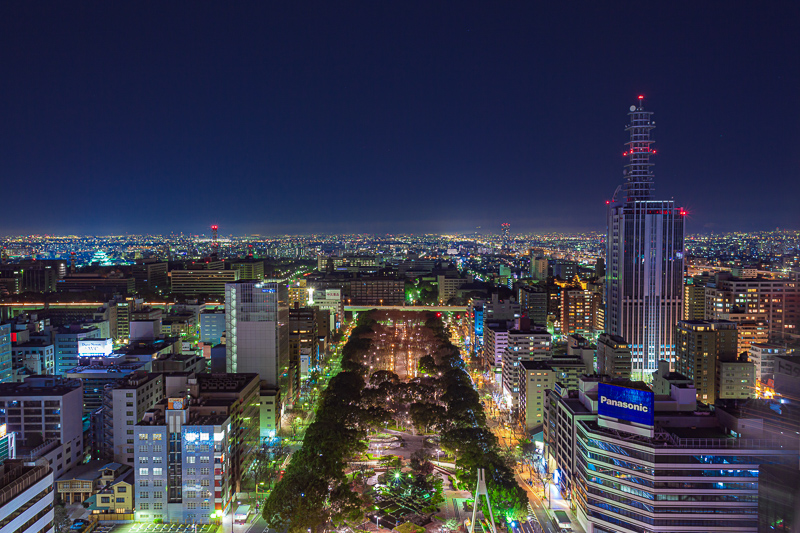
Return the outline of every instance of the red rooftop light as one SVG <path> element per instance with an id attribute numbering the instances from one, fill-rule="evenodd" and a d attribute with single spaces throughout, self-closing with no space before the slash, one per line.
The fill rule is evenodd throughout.
<path id="1" fill-rule="evenodd" d="M 644 97 L 643 95 L 640 95 L 639 94 L 638 99 L 642 100 Z"/>

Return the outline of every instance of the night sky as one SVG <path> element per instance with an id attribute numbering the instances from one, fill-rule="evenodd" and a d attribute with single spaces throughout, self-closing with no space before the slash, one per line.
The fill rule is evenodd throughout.
<path id="1" fill-rule="evenodd" d="M 513 231 L 605 230 L 605 202 L 621 182 L 628 107 L 643 93 L 646 109 L 654 111 L 656 196 L 674 199 L 690 211 L 687 232 L 800 228 L 800 2 L 751 2 L 749 8 L 731 8 L 732 2 L 636 2 L 338 2 L 59 2 L 5 2 L 0 5 L 0 178 L 4 189 L 0 233 L 197 233 L 218 222 L 221 233 L 402 232 L 498 231 L 501 222 L 511 222 Z"/>

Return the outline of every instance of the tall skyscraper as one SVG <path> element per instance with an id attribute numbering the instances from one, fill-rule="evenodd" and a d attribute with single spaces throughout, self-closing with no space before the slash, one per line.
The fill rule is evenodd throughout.
<path id="1" fill-rule="evenodd" d="M 502 246 L 503 250 L 510 250 L 510 223 L 501 223 L 502 241 Z"/>
<path id="2" fill-rule="evenodd" d="M 684 247 L 684 209 L 675 207 L 673 200 L 655 200 L 651 156 L 656 151 L 652 149 L 651 130 L 656 126 L 651 119 L 652 112 L 644 111 L 641 95 L 638 104 L 630 107 L 630 121 L 626 129 L 631 136 L 623 155 L 629 157 L 624 172 L 625 182 L 617 188 L 609 204 L 606 273 L 607 311 L 606 315 L 607 332 L 621 337 L 631 346 L 633 376 L 642 377 L 655 371 L 659 359 L 669 360 L 674 369 L 675 347 L 675 324 L 682 318 Z"/>
<path id="3" fill-rule="evenodd" d="M 279 388 L 282 394 L 289 390 L 289 321 L 288 290 L 285 282 L 264 282 L 253 280 L 243 280 L 225 285 L 226 307 L 226 364 L 228 373 L 257 373 L 262 381 L 270 386 Z"/>

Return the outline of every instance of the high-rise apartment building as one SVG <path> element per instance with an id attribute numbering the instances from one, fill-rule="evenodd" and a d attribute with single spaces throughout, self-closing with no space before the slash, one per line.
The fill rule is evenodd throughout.
<path id="1" fill-rule="evenodd" d="M 535 256 L 532 251 L 530 259 L 530 274 L 532 279 L 539 281 L 546 281 L 548 276 L 548 258 L 541 256 Z"/>
<path id="2" fill-rule="evenodd" d="M 289 353 L 292 391 L 288 394 L 294 398 L 299 394 L 302 377 L 307 375 L 310 369 L 318 365 L 319 357 L 319 341 L 317 329 L 316 310 L 310 307 L 298 307 L 289 309 Z"/>
<path id="3" fill-rule="evenodd" d="M 484 334 L 483 336 L 484 340 L 483 345 L 484 356 L 487 367 L 494 367 L 499 370 L 502 365 L 502 358 L 505 350 L 508 345 L 508 332 L 509 328 L 505 321 L 485 324 L 483 330 Z"/>
<path id="4" fill-rule="evenodd" d="M 484 303 L 483 308 L 483 324 L 494 321 L 512 321 L 521 317 L 521 308 L 520 304 L 511 300 L 500 300 L 498 294 L 492 294 L 492 300 Z"/>
<path id="5" fill-rule="evenodd" d="M 532 323 L 543 326 L 547 324 L 547 291 L 543 286 L 535 285 L 523 285 L 518 288 L 517 294 L 519 303 L 521 307 L 521 313 L 529 318 Z"/>
<path id="6" fill-rule="evenodd" d="M 524 378 L 524 372 L 521 373 L 520 367 L 521 361 L 545 360 L 550 358 L 552 354 L 552 339 L 550 334 L 544 327 L 531 325 L 529 320 L 520 318 L 516 327 L 505 332 L 506 345 L 502 352 L 502 370 L 503 392 L 507 402 L 513 408 L 517 408 L 518 404 L 520 388 L 520 379 Z"/>
<path id="7" fill-rule="evenodd" d="M 713 404 L 716 398 L 718 366 L 720 361 L 737 361 L 737 337 L 736 324 L 728 321 L 680 321 L 676 327 L 677 352 L 676 361 L 676 371 L 693 380 L 697 395 L 697 399 L 705 403 Z"/>
<path id="8" fill-rule="evenodd" d="M 560 332 L 564 335 L 592 333 L 595 329 L 597 311 L 602 299 L 602 295 L 590 290 L 582 285 L 569 287 L 564 287 L 561 293 L 562 300 L 561 309 Z"/>
<path id="9" fill-rule="evenodd" d="M 786 346 L 774 344 L 760 343 L 753 343 L 749 349 L 749 358 L 754 364 L 756 383 L 765 382 L 773 378 L 775 369 L 775 357 L 788 355 L 789 351 Z"/>
<path id="10" fill-rule="evenodd" d="M 606 271 L 606 332 L 623 337 L 631 345 L 633 373 L 638 376 L 654 372 L 660 359 L 674 360 L 675 352 L 674 327 L 682 316 L 683 302 L 684 226 L 685 211 L 675 206 L 673 200 L 655 200 L 651 155 L 656 152 L 652 148 L 651 130 L 655 127 L 651 117 L 652 112 L 644 111 L 641 96 L 638 105 L 630 106 L 630 121 L 626 129 L 630 135 L 625 154 L 628 158 L 624 173 L 626 182 L 618 188 L 609 204 Z"/>
<path id="11" fill-rule="evenodd" d="M 706 311 L 705 316 L 706 320 L 731 319 L 738 315 L 754 321 L 762 320 L 766 321 L 767 333 L 770 341 L 782 339 L 791 334 L 797 334 L 800 321 L 800 281 L 788 279 L 770 279 L 758 277 L 750 277 L 738 278 L 727 272 L 717 274 L 714 279 L 707 284 L 705 298 Z M 748 347 L 741 346 L 743 352 Z"/>
<path id="12" fill-rule="evenodd" d="M 518 395 L 519 413 L 519 419 L 529 431 L 542 425 L 544 421 L 544 405 L 545 391 L 555 388 L 555 373 L 544 361 L 522 360 L 519 363 L 519 391 Z"/>
<path id="13" fill-rule="evenodd" d="M 259 375 L 263 387 L 277 388 L 280 395 L 288 402 L 292 402 L 288 394 L 290 390 L 289 323 L 288 291 L 286 282 L 244 280 L 227 284 L 225 288 L 226 306 L 226 368 L 228 373 L 255 373 Z M 263 436 L 274 430 L 273 423 L 262 419 L 261 428 Z"/>
<path id="14" fill-rule="evenodd" d="M 127 376 L 124 381 L 114 388 L 108 388 L 104 391 L 103 400 L 103 439 L 100 444 L 99 457 L 125 465 L 134 466 L 135 441 L 134 426 L 144 415 L 149 410 L 164 398 L 164 378 L 162 374 L 137 371 Z"/>
<path id="15" fill-rule="evenodd" d="M 510 250 L 510 223 L 501 223 L 501 245 L 503 250 Z"/>
<path id="16" fill-rule="evenodd" d="M 629 379 L 631 375 L 631 352 L 630 347 L 624 339 L 618 336 L 609 334 L 602 334 L 598 336 L 597 345 L 597 369 L 598 373 L 614 378 L 620 378 Z"/>
<path id="17" fill-rule="evenodd" d="M 290 307 L 294 307 L 296 303 L 301 307 L 308 305 L 309 299 L 309 295 L 306 278 L 297 278 L 290 283 L 288 289 Z"/>

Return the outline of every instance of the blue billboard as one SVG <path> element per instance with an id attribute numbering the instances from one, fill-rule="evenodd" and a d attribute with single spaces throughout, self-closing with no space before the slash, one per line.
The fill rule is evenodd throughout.
<path id="1" fill-rule="evenodd" d="M 640 390 L 600 382 L 598 390 L 598 414 L 605 416 L 651 426 L 654 424 L 654 396 L 652 391 Z"/>

